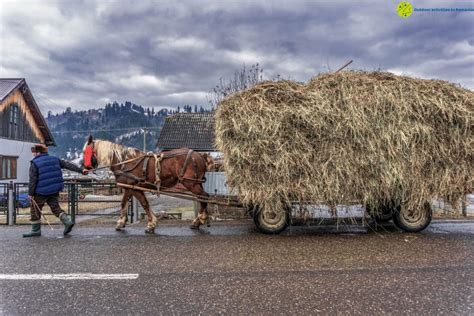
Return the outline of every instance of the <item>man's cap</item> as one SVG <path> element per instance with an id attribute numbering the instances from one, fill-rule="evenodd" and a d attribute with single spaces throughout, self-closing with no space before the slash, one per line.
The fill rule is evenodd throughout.
<path id="1" fill-rule="evenodd" d="M 38 153 L 47 153 L 48 151 L 48 147 L 43 144 L 35 144 L 32 148 L 31 146 L 31 150 L 34 154 L 35 152 Z"/>

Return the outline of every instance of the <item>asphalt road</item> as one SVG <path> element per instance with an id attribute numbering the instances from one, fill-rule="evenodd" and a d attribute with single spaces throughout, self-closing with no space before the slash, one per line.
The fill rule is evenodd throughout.
<path id="1" fill-rule="evenodd" d="M 59 226 L 54 232 L 43 226 L 43 238 L 21 239 L 21 233 L 29 227 L 0 227 L 0 274 L 7 277 L 19 274 L 37 275 L 64 274 L 137 274 L 134 279 L 96 280 L 85 279 L 63 280 L 0 280 L 0 315 L 61 314 L 263 314 L 413 314 L 422 315 L 445 314 L 474 314 L 474 222 L 454 222 L 444 221 L 433 223 L 428 230 L 418 234 L 405 234 L 389 228 L 374 232 L 357 226 L 341 227 L 293 227 L 280 236 L 269 236 L 256 233 L 251 222 L 219 223 L 199 231 L 192 231 L 184 224 L 167 224 L 159 226 L 156 236 L 144 236 L 142 224 L 129 226 L 127 233 L 115 232 L 112 226 L 92 227 L 77 227 L 69 237 L 62 238 Z"/>

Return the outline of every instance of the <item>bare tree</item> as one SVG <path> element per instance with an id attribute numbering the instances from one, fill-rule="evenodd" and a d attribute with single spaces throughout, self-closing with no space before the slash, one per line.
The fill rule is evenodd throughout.
<path id="1" fill-rule="evenodd" d="M 244 65 L 240 71 L 236 71 L 232 79 L 219 78 L 219 84 L 209 91 L 208 98 L 210 105 L 215 109 L 219 103 L 225 98 L 230 95 L 234 93 L 251 87 L 262 81 L 263 81 L 263 69 L 261 69 L 258 63 L 257 63 L 248 68 Z"/>

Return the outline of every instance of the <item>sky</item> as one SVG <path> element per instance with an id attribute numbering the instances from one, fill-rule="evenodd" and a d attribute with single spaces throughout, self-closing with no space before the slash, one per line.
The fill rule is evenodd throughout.
<path id="1" fill-rule="evenodd" d="M 449 80 L 469 89 L 474 89 L 474 12 L 414 12 L 407 18 L 399 17 L 396 9 L 399 1 L 336 1 L 260 0 L 128 1 L 26 0 L 20 1 L 0 0 L 0 78 L 25 78 L 43 114 L 63 112 L 67 106 L 77 110 L 99 108 L 112 101 L 128 101 L 148 107 L 178 107 L 187 104 L 209 107 L 208 92 L 223 78 L 231 78 L 235 71 L 259 63 L 265 78 L 270 79 L 278 75 L 282 78 L 305 82 L 319 73 L 336 70 L 348 61 L 354 61 L 347 69 L 372 71 L 377 69 L 421 78 Z M 411 1 L 413 8 L 474 8 L 473 1 Z"/>

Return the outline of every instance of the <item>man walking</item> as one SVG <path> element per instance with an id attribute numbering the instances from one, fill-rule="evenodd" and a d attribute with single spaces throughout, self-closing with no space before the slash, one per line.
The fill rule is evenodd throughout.
<path id="1" fill-rule="evenodd" d="M 31 216 L 32 228 L 31 232 L 23 234 L 23 237 L 36 237 L 41 236 L 41 211 L 45 203 L 47 203 L 56 217 L 58 217 L 65 226 L 63 234 L 66 235 L 71 231 L 74 225 L 69 216 L 60 208 L 59 201 L 59 193 L 64 187 L 64 183 L 61 169 L 63 168 L 80 173 L 87 174 L 87 170 L 82 169 L 73 164 L 53 156 L 48 156 L 48 148 L 42 144 L 37 144 L 31 148 L 34 157 L 31 161 L 29 173 L 29 196 L 31 203 Z"/>

